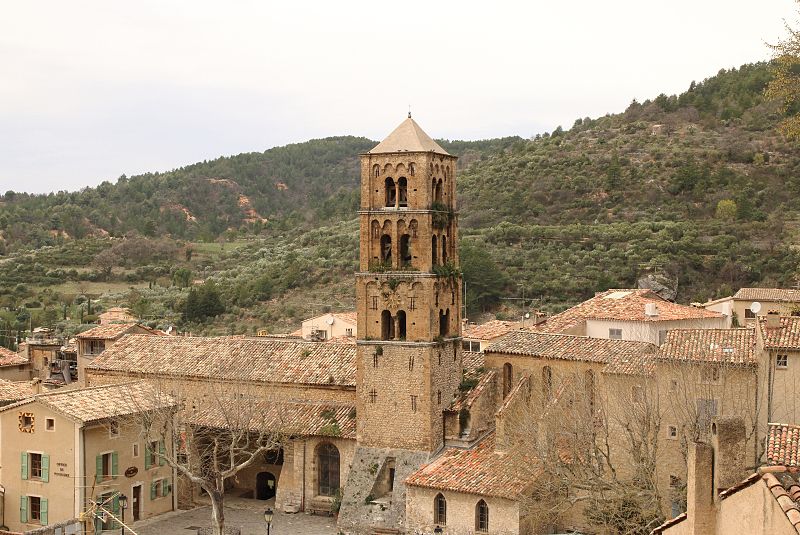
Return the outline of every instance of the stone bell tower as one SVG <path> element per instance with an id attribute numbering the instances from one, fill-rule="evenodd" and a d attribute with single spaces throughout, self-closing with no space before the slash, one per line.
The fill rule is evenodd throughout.
<path id="1" fill-rule="evenodd" d="M 375 448 L 395 448 L 434 453 L 443 443 L 442 411 L 451 403 L 462 377 L 461 332 L 461 278 L 459 269 L 455 177 L 456 157 L 450 155 L 423 131 L 410 115 L 383 141 L 361 157 L 360 263 L 356 278 L 358 322 L 357 383 L 357 439 L 360 446 Z"/>

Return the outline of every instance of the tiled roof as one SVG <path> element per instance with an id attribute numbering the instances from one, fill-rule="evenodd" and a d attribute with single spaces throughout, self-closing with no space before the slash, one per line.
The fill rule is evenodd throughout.
<path id="1" fill-rule="evenodd" d="M 23 365 L 29 363 L 28 359 L 24 356 L 8 349 L 0 346 L 0 366 L 10 366 Z"/>
<path id="2" fill-rule="evenodd" d="M 39 394 L 20 402 L 0 408 L 3 411 L 33 402 L 38 402 L 65 415 L 84 423 L 92 422 L 114 417 L 126 416 L 138 413 L 170 407 L 175 405 L 175 401 L 167 395 L 159 392 L 151 385 L 143 381 L 138 381 L 80 389 L 60 389 L 50 393 Z"/>
<path id="3" fill-rule="evenodd" d="M 754 329 L 744 328 L 732 328 L 730 329 L 673 329 L 668 332 L 665 343 L 660 346 L 657 353 L 659 359 L 687 361 L 694 361 L 752 365 L 758 365 L 755 350 L 756 339 Z"/>
<path id="4" fill-rule="evenodd" d="M 497 373 L 493 370 L 488 370 L 483 373 L 474 388 L 472 388 L 465 392 L 459 392 L 456 398 L 447 410 L 457 412 L 464 408 L 469 409 L 472 405 L 480 396 L 486 388 L 494 382 Z"/>
<path id="5" fill-rule="evenodd" d="M 492 340 L 509 332 L 520 328 L 520 323 L 515 321 L 491 320 L 487 322 L 479 325 L 469 325 L 462 331 L 462 337 L 466 339 L 479 340 Z"/>
<path id="6" fill-rule="evenodd" d="M 18 401 L 27 398 L 32 397 L 33 394 L 31 384 L 27 382 L 15 382 L 3 380 L 0 380 L 0 401 Z"/>
<path id="7" fill-rule="evenodd" d="M 342 335 L 325 340 L 325 343 L 351 344 L 356 345 L 356 337 L 352 336 Z"/>
<path id="8" fill-rule="evenodd" d="M 765 347 L 773 349 L 800 349 L 800 317 L 790 316 L 780 318 L 780 328 L 766 328 L 766 318 L 759 317 L 758 325 L 761 330 Z"/>
<path id="9" fill-rule="evenodd" d="M 124 336 L 107 349 L 89 365 L 87 369 L 136 374 L 152 374 L 279 383 L 355 386 L 356 346 L 352 344 L 326 344 L 294 340 L 286 340 L 255 337 L 160 337 L 136 334 Z"/>
<path id="10" fill-rule="evenodd" d="M 592 298 L 549 318 L 544 322 L 533 328 L 543 332 L 561 332 L 584 323 L 588 319 L 646 322 L 650 322 L 718 318 L 723 316 L 719 313 L 701 308 L 676 304 L 662 298 L 650 290 L 644 289 L 613 289 L 600 293 Z M 657 311 L 657 315 L 647 315 L 644 307 L 648 304 L 655 304 Z"/>
<path id="11" fill-rule="evenodd" d="M 202 410 L 190 415 L 189 420 L 195 424 L 222 429 L 243 429 L 262 430 L 279 433 L 290 436 L 333 436 L 345 438 L 355 438 L 355 406 L 345 404 L 298 401 L 277 401 L 260 399 L 245 401 L 241 410 L 230 410 L 213 403 L 203 405 Z M 232 403 L 240 403 L 237 399 Z"/>
<path id="12" fill-rule="evenodd" d="M 800 302 L 800 290 L 792 289 L 770 288 L 742 288 L 734 294 L 733 298 L 737 300 L 756 301 L 796 302 Z"/>
<path id="13" fill-rule="evenodd" d="M 484 353 L 503 353 L 534 356 L 543 358 L 608 363 L 619 357 L 633 358 L 645 353 L 653 353 L 657 347 L 652 344 L 644 342 L 593 338 L 581 336 L 524 331 L 513 331 L 488 346 Z"/>
<path id="14" fill-rule="evenodd" d="M 524 395 L 529 395 L 531 390 L 531 383 L 530 376 L 523 376 L 517 383 L 511 391 L 509 392 L 500 408 L 496 412 L 496 416 L 502 416 L 511 405 L 515 403 L 517 398 Z"/>
<path id="15" fill-rule="evenodd" d="M 786 424 L 770 423 L 767 438 L 767 462 L 771 465 L 780 465 L 790 467 L 796 467 L 800 466 L 800 426 Z"/>
<path id="16" fill-rule="evenodd" d="M 468 379 L 478 377 L 485 366 L 485 357 L 483 353 L 479 352 L 463 351 L 462 354 L 462 360 L 464 373 L 464 377 Z"/>
<path id="17" fill-rule="evenodd" d="M 615 355 L 613 359 L 603 368 L 602 373 L 606 374 L 615 375 L 651 376 L 655 370 L 656 360 L 654 355 L 650 353 L 644 354 L 630 355 L 625 354 Z"/>
<path id="18" fill-rule="evenodd" d="M 532 482 L 522 476 L 519 469 L 509 462 L 508 455 L 494 450 L 495 435 L 493 431 L 477 445 L 469 449 L 448 448 L 439 457 L 429 464 L 424 465 L 405 480 L 406 485 L 504 498 L 516 499 Z"/>
<path id="19" fill-rule="evenodd" d="M 114 324 L 100 325 L 78 334 L 76 337 L 80 339 L 115 339 L 133 329 L 138 324 L 132 323 L 112 323 Z M 146 329 L 146 327 L 139 325 L 139 327 Z"/>
<path id="20" fill-rule="evenodd" d="M 357 324 L 357 311 L 347 311 L 343 312 L 332 313 L 331 315 L 340 320 L 353 324 Z"/>
<path id="21" fill-rule="evenodd" d="M 375 154 L 401 152 L 433 152 L 445 155 L 450 155 L 422 130 L 422 129 L 410 116 L 405 120 L 380 143 L 368 152 L 371 154 Z"/>

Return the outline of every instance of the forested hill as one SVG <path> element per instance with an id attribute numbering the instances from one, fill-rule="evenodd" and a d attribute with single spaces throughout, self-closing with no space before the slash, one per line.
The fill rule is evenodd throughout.
<path id="1" fill-rule="evenodd" d="M 462 262 L 471 314 L 483 309 L 504 312 L 499 297 L 522 293 L 537 299 L 534 305 L 554 312 L 606 288 L 635 286 L 642 275 L 654 274 L 677 288 L 677 301 L 690 302 L 725 295 L 744 285 L 794 285 L 800 260 L 796 245 L 800 228 L 800 151 L 775 130 L 781 116 L 779 105 L 764 100 L 763 91 L 771 76 L 768 64 L 760 63 L 722 71 L 678 94 L 635 103 L 619 114 L 579 119 L 570 127 L 528 140 L 509 138 L 476 142 L 440 142 L 448 151 L 460 157 L 458 179 Z M 35 324 L 39 313 L 53 324 L 51 305 L 75 308 L 75 295 L 133 307 L 153 324 L 177 323 L 196 332 L 252 332 L 263 327 L 279 332 L 295 328 L 299 319 L 324 309 L 348 309 L 354 306 L 352 278 L 357 256 L 358 155 L 376 143 L 364 138 L 340 136 L 204 162 L 169 172 L 126 178 L 77 192 L 38 196 L 8 193 L 0 201 L 0 271 L 0 320 L 21 329 Z M 214 281 L 226 312 L 207 318 L 186 314 L 187 287 L 192 280 Z"/>
<path id="2" fill-rule="evenodd" d="M 352 217 L 356 209 L 360 172 L 358 155 L 374 147 L 376 142 L 364 138 L 347 136 L 321 139 L 271 149 L 261 153 L 248 153 L 195 164 L 169 172 L 119 178 L 115 184 L 105 182 L 95 188 L 45 195 L 32 195 L 8 192 L 0 198 L 0 242 L 4 241 L 7 251 L 60 243 L 65 239 L 78 239 L 90 236 L 122 236 L 132 231 L 145 236 L 168 236 L 180 239 L 212 241 L 229 230 L 257 235 L 265 228 L 279 229 L 296 228 L 306 222 L 320 223 Z M 467 142 L 443 142 L 447 149 L 459 154 L 462 167 L 489 152 L 496 152 L 520 138 Z"/>

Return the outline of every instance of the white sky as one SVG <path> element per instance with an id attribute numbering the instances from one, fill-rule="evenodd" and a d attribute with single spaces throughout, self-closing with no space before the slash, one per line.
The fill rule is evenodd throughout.
<path id="1" fill-rule="evenodd" d="M 0 192 L 73 190 L 126 174 L 167 170 L 206 159 L 333 135 L 363 135 L 379 141 L 403 119 L 410 103 L 414 117 L 433 138 L 474 139 L 512 135 L 525 136 L 572 124 L 576 118 L 623 111 L 634 97 L 641 101 L 661 93 L 677 93 L 721 69 L 769 58 L 766 44 L 784 36 L 783 20 L 796 21 L 796 4 L 791 0 L 679 0 L 652 2 L 627 0 L 495 1 L 240 1 L 20 1 L 0 0 Z"/>

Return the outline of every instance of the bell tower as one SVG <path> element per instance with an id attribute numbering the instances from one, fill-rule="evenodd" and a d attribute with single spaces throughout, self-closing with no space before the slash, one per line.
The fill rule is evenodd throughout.
<path id="1" fill-rule="evenodd" d="M 357 438 L 359 445 L 376 448 L 395 448 L 432 452 L 443 444 L 442 411 L 447 408 L 457 391 L 462 375 L 461 334 L 461 277 L 459 268 L 455 178 L 456 160 L 424 132 L 410 115 L 383 141 L 361 157 L 360 258 L 356 281 L 358 322 L 357 377 Z"/>

